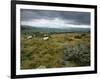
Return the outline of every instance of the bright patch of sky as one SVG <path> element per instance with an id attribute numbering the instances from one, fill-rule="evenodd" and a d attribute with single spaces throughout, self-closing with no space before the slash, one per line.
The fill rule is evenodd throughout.
<path id="1" fill-rule="evenodd" d="M 72 23 L 72 21 L 69 20 L 63 20 L 64 19 L 54 18 L 53 20 L 49 20 L 49 19 L 33 19 L 33 20 L 29 20 L 29 21 L 23 21 L 21 22 L 21 25 L 33 26 L 33 27 L 43 27 L 43 28 L 70 28 L 70 27 L 73 27 L 73 28 L 90 28 L 90 25 L 77 25 L 77 24 L 71 24 Z M 73 22 L 74 22 L 74 21 Z"/>

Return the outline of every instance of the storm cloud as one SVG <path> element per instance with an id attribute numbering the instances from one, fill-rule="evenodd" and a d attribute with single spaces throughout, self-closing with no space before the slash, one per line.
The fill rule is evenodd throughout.
<path id="1" fill-rule="evenodd" d="M 31 21 L 35 22 L 33 21 L 42 20 L 42 21 L 45 20 L 46 22 L 46 23 L 53 21 L 58 22 L 63 21 L 64 24 L 68 24 L 81 25 L 85 25 L 89 26 L 90 24 L 90 12 L 82 12 L 68 11 L 60 11 L 46 10 L 41 10 L 27 9 L 21 9 L 21 22 L 23 22 L 22 24 L 26 24 L 24 22 L 26 22 L 30 23 Z M 54 22 L 50 23 L 52 24 Z"/>

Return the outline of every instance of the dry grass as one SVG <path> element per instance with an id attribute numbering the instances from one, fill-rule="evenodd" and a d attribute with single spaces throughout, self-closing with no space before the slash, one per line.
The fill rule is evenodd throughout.
<path id="1" fill-rule="evenodd" d="M 32 69 L 37 68 L 41 66 L 45 66 L 47 68 L 51 68 L 64 67 L 79 66 L 81 66 L 73 61 L 67 63 L 70 63 L 68 64 L 67 65 L 62 63 L 62 62 L 64 58 L 64 46 L 66 45 L 70 46 L 68 45 L 76 46 L 78 44 L 82 44 L 89 47 L 90 45 L 90 37 L 89 33 L 65 33 L 63 34 L 52 34 L 50 38 L 48 38 L 50 39 L 45 41 L 40 37 L 35 37 L 31 39 L 26 39 L 27 36 L 23 37 L 23 36 L 22 34 L 21 45 L 21 69 Z M 89 51 L 88 53 L 90 53 Z M 85 64 L 84 65 L 85 67 Z"/>

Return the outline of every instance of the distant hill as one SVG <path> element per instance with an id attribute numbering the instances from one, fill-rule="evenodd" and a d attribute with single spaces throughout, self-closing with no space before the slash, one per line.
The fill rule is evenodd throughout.
<path id="1" fill-rule="evenodd" d="M 71 28 L 73 27 L 67 28 L 60 28 L 62 29 L 58 28 L 43 28 L 37 27 L 33 26 L 35 27 L 29 26 L 21 26 L 21 32 L 44 32 L 48 33 L 53 32 L 90 32 L 90 28 Z"/>

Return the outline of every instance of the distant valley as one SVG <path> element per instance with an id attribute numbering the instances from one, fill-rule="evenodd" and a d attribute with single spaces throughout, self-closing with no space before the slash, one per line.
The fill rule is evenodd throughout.
<path id="1" fill-rule="evenodd" d="M 49 28 L 39 27 L 33 26 L 35 27 L 31 26 L 21 26 L 21 31 L 24 32 L 45 32 L 43 33 L 47 32 L 45 33 L 56 32 L 90 32 L 90 28 L 76 28 L 72 27 L 66 28 Z"/>

